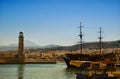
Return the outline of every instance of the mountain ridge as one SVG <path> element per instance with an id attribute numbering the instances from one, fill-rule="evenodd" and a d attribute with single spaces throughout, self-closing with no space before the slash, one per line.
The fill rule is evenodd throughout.
<path id="1" fill-rule="evenodd" d="M 81 49 L 77 47 L 79 47 L 79 44 L 74 45 L 70 46 L 64 46 L 56 45 L 52 44 L 44 46 L 40 46 L 32 42 L 31 46 L 30 45 L 30 44 L 25 46 L 25 49 L 29 49 L 40 48 L 44 49 L 49 48 L 55 49 L 53 48 L 58 49 L 64 50 L 65 49 L 72 50 L 76 50 Z M 102 42 L 102 47 L 105 48 L 111 48 L 120 47 L 120 40 L 115 40 L 117 41 L 106 41 Z M 93 42 L 89 42 L 83 43 L 83 50 L 84 48 L 95 49 L 99 49 L 99 42 L 95 42 L 97 41 Z M 13 50 L 18 49 L 18 45 L 16 44 L 17 45 L 13 44 L 9 44 L 8 46 L 0 46 L 0 51 Z M 32 46 L 33 43 L 35 45 Z"/>

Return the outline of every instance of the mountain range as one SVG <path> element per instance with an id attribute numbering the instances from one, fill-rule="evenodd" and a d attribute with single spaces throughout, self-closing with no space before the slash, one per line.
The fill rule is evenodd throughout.
<path id="1" fill-rule="evenodd" d="M 80 44 L 78 44 L 71 46 L 66 46 L 52 45 L 54 44 L 44 46 L 40 46 L 37 44 L 31 41 L 25 40 L 24 45 L 25 49 L 29 49 L 40 48 L 45 48 L 43 49 L 48 48 L 52 48 L 53 50 L 53 48 L 61 50 L 67 50 L 65 49 L 72 50 L 76 50 L 80 49 Z M 102 48 L 120 48 L 120 40 L 115 40 L 117 41 L 108 41 L 102 42 Z M 83 48 L 95 49 L 99 49 L 99 42 L 85 42 L 87 43 L 83 43 Z M 7 46 L 0 46 L 0 51 L 13 50 L 14 50 L 18 49 L 18 44 L 10 44 Z"/>
<path id="2" fill-rule="evenodd" d="M 27 40 L 24 41 L 24 46 L 27 47 L 31 46 L 35 47 L 39 46 L 39 45 L 31 41 Z M 12 43 L 7 46 L 9 47 L 17 47 L 19 45 L 16 43 Z"/>
<path id="3" fill-rule="evenodd" d="M 56 45 L 52 44 L 44 46 L 40 46 L 37 44 L 31 41 L 27 40 L 26 41 L 25 39 L 24 44 L 25 49 L 36 48 L 50 48 L 59 47 L 59 45 Z M 18 49 L 18 44 L 16 43 L 12 43 L 6 46 L 0 46 L 0 51 L 14 50 Z"/>

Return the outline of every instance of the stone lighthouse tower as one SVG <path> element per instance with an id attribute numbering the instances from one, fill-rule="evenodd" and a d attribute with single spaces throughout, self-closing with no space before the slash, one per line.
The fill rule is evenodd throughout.
<path id="1" fill-rule="evenodd" d="M 20 31 L 19 36 L 18 49 L 18 63 L 24 63 L 25 56 L 24 55 L 24 39 L 23 32 L 21 32 Z"/>

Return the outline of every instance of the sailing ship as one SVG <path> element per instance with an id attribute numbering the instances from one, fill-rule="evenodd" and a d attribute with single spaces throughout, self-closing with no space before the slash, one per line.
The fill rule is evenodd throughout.
<path id="1" fill-rule="evenodd" d="M 80 53 L 76 54 L 72 53 L 68 53 L 61 57 L 64 59 L 64 60 L 68 68 L 75 67 L 77 67 L 71 63 L 74 63 L 75 60 L 78 64 L 77 60 L 80 61 L 81 60 L 82 61 L 89 61 L 90 57 L 89 55 L 82 54 L 82 39 L 83 35 L 82 32 L 82 26 L 80 21 L 80 28 L 79 26 L 80 30 L 80 35 L 77 35 L 80 37 L 80 41 L 81 45 L 80 43 L 80 49 L 81 49 Z M 80 63 L 80 62 L 79 61 L 79 63 Z M 87 63 L 88 62 L 86 62 L 86 63 Z"/>
<path id="2" fill-rule="evenodd" d="M 110 68 L 110 69 L 114 69 L 115 67 L 115 63 L 112 63 L 108 60 L 106 60 L 106 63 L 103 63 L 103 61 L 104 59 L 101 60 L 101 59 L 103 55 L 101 55 L 102 53 L 102 49 L 101 51 L 102 47 L 102 37 L 101 32 L 102 34 L 101 27 L 100 28 L 100 32 L 99 30 L 100 36 L 97 38 L 99 39 L 99 43 L 100 55 L 96 56 L 92 56 L 85 54 L 82 53 L 82 38 L 83 36 L 82 31 L 82 27 L 80 22 L 80 36 L 79 34 L 80 40 L 80 50 L 81 50 L 80 54 L 74 54 L 68 53 L 70 54 L 65 54 L 62 58 L 64 59 L 66 63 L 68 68 L 74 67 L 79 69 L 80 70 L 84 70 L 82 71 L 87 70 L 89 71 L 90 70 L 95 72 L 93 73 L 90 75 L 91 74 L 76 73 L 76 79 L 118 79 L 120 78 L 119 74 L 120 76 L 120 73 L 118 72 L 113 72 L 115 73 L 111 72 L 111 73 L 105 71 Z M 102 69 L 106 72 L 102 73 L 96 73 L 96 70 L 100 70 L 98 69 Z M 96 61 L 96 59 L 99 59 L 99 61 Z"/>
<path id="3" fill-rule="evenodd" d="M 94 64 L 94 66 L 99 66 L 99 70 L 101 68 L 101 69 L 104 69 L 105 67 L 110 66 L 110 67 L 113 67 L 114 69 L 115 65 L 114 65 L 115 63 L 111 62 L 107 60 L 104 64 L 103 61 L 105 60 L 105 57 L 108 58 L 108 57 L 106 57 L 106 56 L 109 56 L 109 54 L 105 55 L 105 57 L 104 57 L 104 55 L 102 54 L 102 50 L 101 50 L 102 49 L 102 35 L 101 35 L 102 31 L 101 31 L 101 27 L 100 27 L 100 31 L 99 31 L 100 36 L 98 38 L 99 39 L 99 50 L 100 50 L 100 54 L 97 55 L 93 55 L 93 56 L 89 55 L 89 54 L 83 54 L 83 52 L 82 52 L 82 48 L 83 47 L 82 44 L 83 44 L 82 39 L 83 39 L 83 33 L 82 33 L 82 25 L 80 21 L 80 27 L 79 28 L 80 28 L 80 35 L 78 35 L 80 37 L 80 53 L 78 53 L 76 54 L 76 53 L 67 53 L 65 55 L 61 57 L 63 58 L 68 68 L 71 68 L 74 67 L 74 68 L 78 68 L 79 67 L 80 68 L 81 67 L 82 68 L 84 66 L 87 65 L 87 67 L 86 67 L 87 69 L 91 69 Z M 104 57 L 104 58 L 103 57 Z M 101 62 L 102 61 L 102 62 Z"/>

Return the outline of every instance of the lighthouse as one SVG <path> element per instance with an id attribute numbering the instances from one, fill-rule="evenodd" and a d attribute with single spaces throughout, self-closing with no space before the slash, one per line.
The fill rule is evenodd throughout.
<path id="1" fill-rule="evenodd" d="M 24 37 L 23 32 L 20 32 L 19 35 L 18 40 L 19 38 L 18 47 L 18 63 L 24 63 L 25 56 L 24 55 Z"/>

